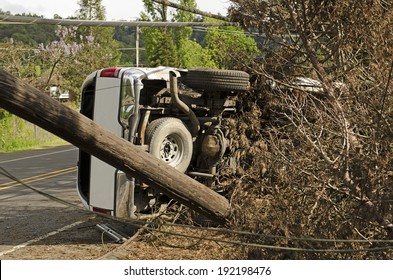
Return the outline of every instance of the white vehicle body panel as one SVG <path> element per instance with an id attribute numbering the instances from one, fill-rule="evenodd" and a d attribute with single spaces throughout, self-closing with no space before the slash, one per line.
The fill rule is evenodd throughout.
<path id="1" fill-rule="evenodd" d="M 94 115 L 93 119 L 95 122 L 119 136 L 122 136 L 122 128 L 118 120 L 118 109 L 120 102 L 120 95 L 115 93 L 120 91 L 121 78 L 100 78 L 96 80 L 96 90 L 94 106 Z M 116 169 L 95 157 L 92 157 L 91 164 L 91 169 L 90 206 L 102 208 L 110 210 L 114 210 L 115 192 L 112 187 L 116 173 Z"/>
<path id="2" fill-rule="evenodd" d="M 169 71 L 174 69 L 169 67 L 158 67 L 156 68 L 121 68 L 117 77 L 101 77 L 100 75 L 102 70 L 95 71 L 88 76 L 83 83 L 82 88 L 91 81 L 95 79 L 94 107 L 93 120 L 95 122 L 119 136 L 123 138 L 123 128 L 120 122 L 119 116 L 120 104 L 121 100 L 122 80 L 126 79 L 131 82 L 133 87 L 143 79 L 150 80 L 164 80 L 169 82 Z M 85 200 L 78 187 L 78 193 L 85 207 L 91 210 L 98 209 L 110 210 L 113 215 L 116 211 L 116 196 L 121 179 L 125 174 L 97 158 L 92 156 L 91 159 L 90 172 L 89 201 Z"/>

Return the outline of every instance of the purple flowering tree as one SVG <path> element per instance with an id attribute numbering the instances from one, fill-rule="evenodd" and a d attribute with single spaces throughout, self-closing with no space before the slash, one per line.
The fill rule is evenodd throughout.
<path id="1" fill-rule="evenodd" d="M 86 30 L 80 30 L 76 27 L 70 27 L 58 26 L 56 33 L 59 39 L 47 45 L 40 44 L 36 54 L 41 58 L 44 72 L 47 76 L 45 87 L 46 88 L 52 84 L 57 84 L 70 91 L 75 100 L 79 101 L 79 89 L 85 77 L 91 72 L 98 69 L 117 65 L 119 57 L 117 47 L 112 38 L 108 37 L 106 41 L 99 37 L 100 29 L 96 32 L 86 32 Z"/>
<path id="2" fill-rule="evenodd" d="M 76 27 L 70 28 L 59 26 L 57 30 L 56 29 L 56 34 L 59 38 L 59 40 L 52 41 L 49 45 L 39 44 L 38 48 L 37 53 L 42 59 L 44 64 L 49 65 L 50 72 L 45 87 L 47 87 L 52 81 L 53 76 L 56 70 L 61 73 L 63 69 L 62 68 L 67 66 L 68 62 L 73 59 L 77 57 L 79 52 L 83 49 L 83 44 L 71 39 L 76 37 Z"/>

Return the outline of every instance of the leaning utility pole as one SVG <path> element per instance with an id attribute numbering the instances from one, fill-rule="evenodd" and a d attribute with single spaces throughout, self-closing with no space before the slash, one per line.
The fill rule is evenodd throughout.
<path id="1" fill-rule="evenodd" d="M 194 210 L 213 220 L 224 223 L 229 215 L 229 203 L 227 199 L 212 190 L 175 169 L 124 139 L 103 128 L 90 119 L 64 105 L 19 79 L 18 79 L 0 68 L 0 107 L 28 121 L 33 123 L 73 144 L 88 153 L 124 172 L 145 182 L 171 198 L 176 200 Z"/>
<path id="2" fill-rule="evenodd" d="M 218 20 L 229 21 L 229 18 L 224 16 L 214 14 L 207 12 L 202 11 L 198 9 L 189 7 L 165 0 L 152 0 L 152 1 L 157 3 L 160 4 L 185 11 L 192 13 L 201 15 L 206 17 L 218 19 Z"/>

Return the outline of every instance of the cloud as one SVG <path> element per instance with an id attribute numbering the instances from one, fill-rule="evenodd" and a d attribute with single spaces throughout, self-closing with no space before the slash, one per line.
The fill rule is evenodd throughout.
<path id="1" fill-rule="evenodd" d="M 52 1 L 32 0 L 28 1 L 24 0 L 13 0 L 12 2 L 8 0 L 0 0 L 0 9 L 6 12 L 8 11 L 14 14 L 21 14 L 21 13 L 41 15 L 48 18 L 52 18 L 56 13 L 64 17 L 73 15 L 77 7 L 76 1 Z"/>
<path id="2" fill-rule="evenodd" d="M 27 12 L 29 11 L 28 8 L 24 7 L 23 5 L 12 3 L 8 1 L 1 0 L 0 3 L 0 7 L 4 12 L 19 13 Z"/>

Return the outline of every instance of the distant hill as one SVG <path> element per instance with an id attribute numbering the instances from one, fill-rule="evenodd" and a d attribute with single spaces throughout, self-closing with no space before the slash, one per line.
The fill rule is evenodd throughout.
<path id="1" fill-rule="evenodd" d="M 55 32 L 56 26 L 50 25 L 26 24 L 0 24 L 0 42 L 4 42 L 8 39 L 12 38 L 16 41 L 32 46 L 36 46 L 40 43 L 46 44 L 52 41 L 57 39 Z M 35 14 L 15 14 L 20 16 L 41 17 Z M 10 15 L 10 12 L 5 12 L 0 9 L 0 14 L 6 14 Z"/>

